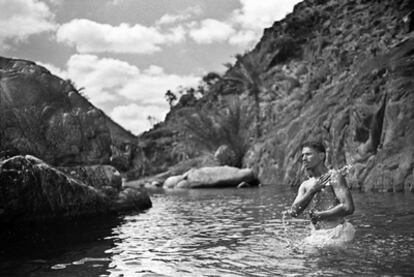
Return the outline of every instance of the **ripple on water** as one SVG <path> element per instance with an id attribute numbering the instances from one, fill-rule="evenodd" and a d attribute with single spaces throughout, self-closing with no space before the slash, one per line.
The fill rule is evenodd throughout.
<path id="1" fill-rule="evenodd" d="M 357 212 L 349 219 L 357 228 L 356 238 L 353 243 L 340 248 L 306 249 L 301 246 L 302 239 L 309 234 L 309 222 L 305 217 L 294 219 L 283 215 L 294 198 L 294 192 L 270 187 L 264 187 L 256 190 L 206 190 L 159 193 L 152 195 L 153 207 L 145 212 L 124 216 L 119 224 L 114 226 L 97 242 L 81 245 L 81 250 L 75 248 L 44 262 L 35 276 L 79 276 L 85 272 L 90 276 L 112 277 L 117 276 L 287 276 L 363 276 L 387 274 L 392 275 L 409 275 L 414 273 L 414 267 L 411 263 L 414 258 L 414 208 L 412 204 L 414 197 L 405 195 L 381 196 L 353 193 Z"/>

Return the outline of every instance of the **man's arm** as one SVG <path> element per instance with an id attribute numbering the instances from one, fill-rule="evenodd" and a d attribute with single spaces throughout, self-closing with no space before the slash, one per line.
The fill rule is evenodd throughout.
<path id="1" fill-rule="evenodd" d="M 306 182 L 303 182 L 299 188 L 298 193 L 291 207 L 290 212 L 291 216 L 296 217 L 302 213 L 303 211 L 308 205 L 314 195 L 314 192 L 310 189 L 307 188 L 307 186 Z"/>
<path id="2" fill-rule="evenodd" d="M 293 203 L 290 212 L 291 216 L 296 217 L 302 213 L 305 208 L 306 208 L 316 192 L 320 191 L 323 187 L 324 188 L 330 177 L 330 175 L 328 174 L 323 176 L 309 187 L 309 180 L 302 183 L 300 187 L 299 186 L 298 194 Z"/>
<path id="3" fill-rule="evenodd" d="M 338 175 L 335 180 L 331 183 L 336 196 L 339 201 L 339 204 L 332 208 L 328 210 L 319 212 L 313 212 L 310 217 L 316 220 L 316 221 L 321 220 L 339 217 L 349 215 L 354 212 L 354 205 L 353 201 L 352 196 L 347 186 L 345 178 L 341 175 Z"/>

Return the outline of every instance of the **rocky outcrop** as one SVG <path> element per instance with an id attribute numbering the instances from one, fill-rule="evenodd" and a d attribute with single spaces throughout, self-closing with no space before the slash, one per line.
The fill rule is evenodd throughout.
<path id="1" fill-rule="evenodd" d="M 294 12 L 267 30 L 259 44 L 249 55 L 260 61 L 262 66 L 269 62 L 262 73 L 271 85 L 261 96 L 262 119 L 267 130 L 260 142 L 256 142 L 245 158 L 245 165 L 254 168 L 264 183 L 285 183 L 298 186 L 304 176 L 299 159 L 301 142 L 311 139 L 322 140 L 328 148 L 327 165 L 338 168 L 348 164 L 353 166 L 347 178 L 350 186 L 363 190 L 392 191 L 412 190 L 413 178 L 414 121 L 414 97 L 412 91 L 414 79 L 414 37 L 404 30 L 402 19 L 407 11 L 407 1 L 384 1 L 380 3 L 367 1 L 304 1 L 296 6 Z M 300 55 L 295 54 L 283 61 L 271 59 L 279 53 L 274 46 L 281 36 L 290 36 L 295 39 Z M 280 74 L 297 78 L 301 85 L 290 91 L 282 90 L 277 78 Z M 270 94 L 278 95 L 269 102 L 263 100 Z M 277 84 L 280 90 L 273 90 Z"/>
<path id="2" fill-rule="evenodd" d="M 172 176 L 165 180 L 163 187 L 168 189 L 175 188 L 209 188 L 232 187 L 236 187 L 242 183 L 250 184 L 252 186 L 258 186 L 259 182 L 254 173 L 251 169 L 243 169 L 227 166 L 219 166 L 215 167 L 204 167 L 196 169 L 192 169 L 182 175 Z"/>
<path id="3" fill-rule="evenodd" d="M 125 171 L 144 166 L 138 162 L 144 160 L 140 155 L 144 155 L 137 145 L 137 138 L 114 122 L 100 110 L 91 104 L 74 86 L 70 80 L 63 80 L 53 75 L 45 68 L 29 61 L 0 57 L 0 157 L 21 154 L 29 154 L 37 156 L 51 165 L 58 166 L 92 165 L 97 164 L 113 164 L 118 170 Z"/>
<path id="4" fill-rule="evenodd" d="M 255 107 L 255 122 L 250 126 L 250 147 L 243 159 L 243 167 L 252 168 L 263 183 L 298 186 L 305 176 L 300 163 L 300 144 L 307 140 L 321 140 L 327 147 L 327 166 L 338 168 L 348 164 L 353 166 L 347 176 L 349 186 L 366 191 L 400 191 L 414 190 L 414 92 L 414 37 L 412 25 L 413 1 L 402 0 L 368 1 L 305 0 L 296 5 L 293 12 L 264 31 L 263 37 L 253 50 L 238 58 L 236 63 L 210 89 L 198 103 L 197 110 L 222 109 L 232 100 L 237 99 L 245 106 Z M 166 118 L 178 122 L 179 112 L 175 111 Z M 249 80 L 229 83 L 233 76 L 244 77 Z"/>
<path id="5" fill-rule="evenodd" d="M 128 188 L 123 190 L 117 181 L 114 182 L 113 173 L 108 174 L 108 168 L 97 168 L 81 170 L 78 168 L 75 174 L 73 168 L 69 170 L 74 175 L 82 173 L 81 178 L 88 180 L 91 175 L 97 176 L 97 171 L 105 173 L 100 175 L 103 184 L 91 182 L 91 185 L 50 166 L 37 158 L 29 155 L 25 156 L 16 156 L 0 162 L 0 224 L 8 224 L 36 222 L 44 220 L 80 218 L 132 210 L 141 210 L 151 207 L 151 202 L 147 194 L 144 190 Z M 110 190 L 105 188 L 104 184 L 109 184 Z M 105 181 L 104 175 L 110 178 Z"/>
<path id="6" fill-rule="evenodd" d="M 71 176 L 77 179 L 82 181 L 84 183 L 94 187 L 103 191 L 108 195 L 115 195 L 121 190 L 122 186 L 122 180 L 121 175 L 118 170 L 113 167 L 109 165 L 96 165 L 92 166 L 86 166 L 64 167 L 59 167 L 58 169 Z"/>

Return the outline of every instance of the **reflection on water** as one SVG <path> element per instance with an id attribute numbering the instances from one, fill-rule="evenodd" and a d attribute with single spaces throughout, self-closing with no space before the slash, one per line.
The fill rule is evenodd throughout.
<path id="1" fill-rule="evenodd" d="M 308 221 L 304 219 L 283 218 L 282 214 L 290 205 L 295 195 L 292 190 L 269 186 L 257 189 L 235 190 L 237 189 L 175 191 L 154 193 L 152 197 L 153 207 L 146 212 L 128 215 L 115 219 L 108 219 L 103 223 L 88 224 L 74 231 L 70 228 L 55 238 L 45 238 L 42 247 L 16 243 L 12 248 L 1 252 L 0 274 L 31 276 L 279 276 L 300 276 L 304 275 L 323 276 L 375 275 L 379 274 L 402 275 L 413 275 L 414 243 L 414 194 L 367 194 L 353 193 L 357 211 L 350 219 L 357 229 L 355 242 L 342 248 L 304 249 L 300 241 L 309 234 Z"/>

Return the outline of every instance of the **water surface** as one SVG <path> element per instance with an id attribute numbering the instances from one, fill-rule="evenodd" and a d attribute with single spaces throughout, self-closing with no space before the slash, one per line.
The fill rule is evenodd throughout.
<path id="1" fill-rule="evenodd" d="M 266 186 L 258 189 L 213 189 L 153 192 L 151 196 L 153 207 L 145 212 L 89 221 L 85 223 L 71 223 L 64 226 L 45 226 L 48 232 L 34 231 L 30 240 L 21 239 L 9 241 L 0 252 L 0 276 L 184 276 L 344 276 L 357 275 L 414 276 L 414 195 L 410 193 L 400 194 L 378 193 L 353 193 L 356 209 L 355 214 L 349 218 L 357 230 L 355 241 L 345 247 L 304 249 L 300 241 L 309 234 L 309 222 L 305 217 L 297 219 L 283 218 L 282 212 L 288 209 L 295 196 L 294 191 L 276 186 Z"/>

